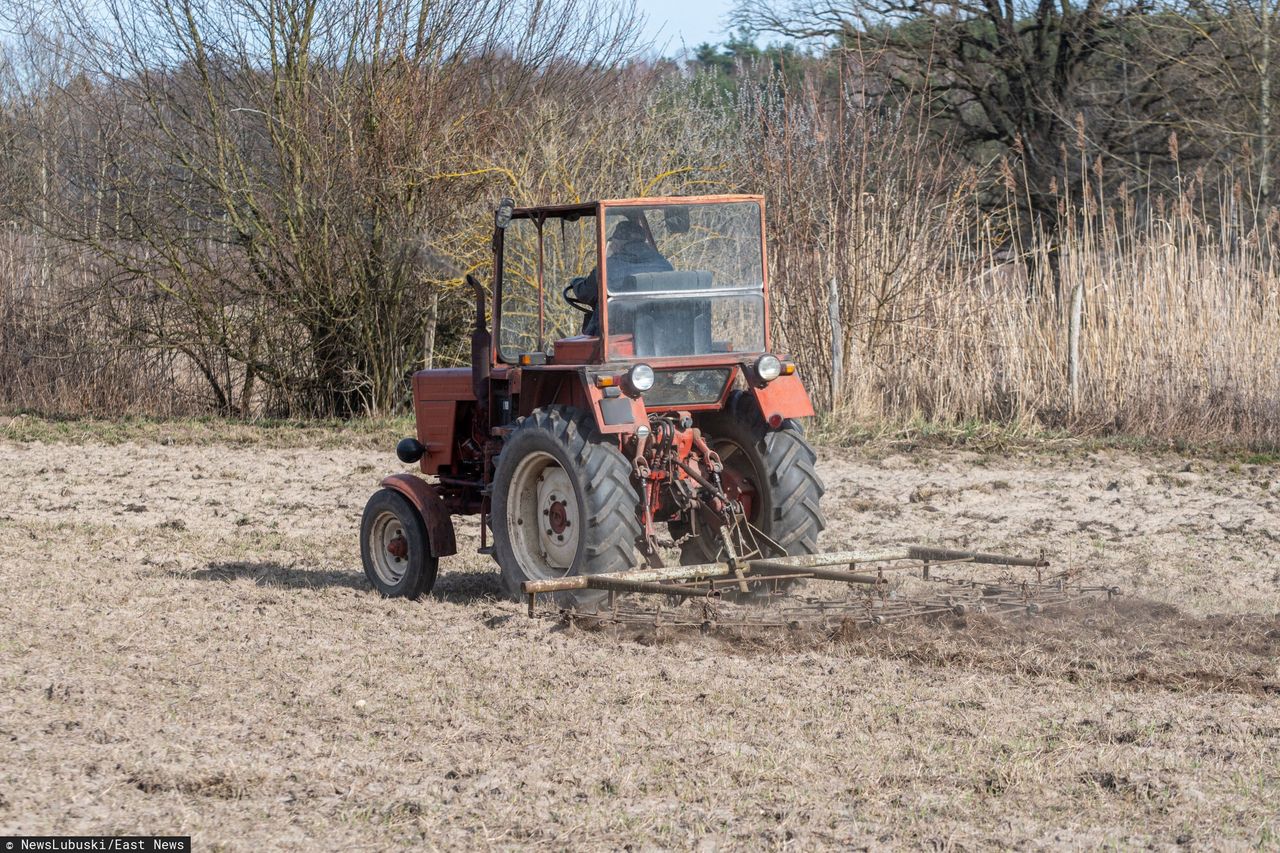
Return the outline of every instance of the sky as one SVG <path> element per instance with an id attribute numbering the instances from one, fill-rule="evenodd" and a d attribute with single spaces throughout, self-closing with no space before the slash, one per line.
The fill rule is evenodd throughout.
<path id="1" fill-rule="evenodd" d="M 644 32 L 646 39 L 654 42 L 655 51 L 665 56 L 675 56 L 683 52 L 682 45 L 691 51 L 703 42 L 718 43 L 726 40 L 727 16 L 733 5 L 732 0 L 636 0 L 637 9 L 647 18 Z"/>

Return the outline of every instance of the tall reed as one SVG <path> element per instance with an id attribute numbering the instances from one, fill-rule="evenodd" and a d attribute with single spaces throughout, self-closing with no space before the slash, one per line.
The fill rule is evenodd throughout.
<path id="1" fill-rule="evenodd" d="M 1061 197 L 1057 231 L 1050 233 L 1020 220 L 1015 198 L 992 206 L 987 181 L 953 161 L 903 117 L 867 107 L 856 86 L 846 84 L 834 104 L 814 94 L 762 90 L 737 105 L 743 155 L 738 158 L 739 182 L 769 196 L 775 339 L 797 357 L 817 403 L 848 423 L 992 421 L 1089 433 L 1115 432 L 1166 439 L 1217 440 L 1273 445 L 1280 441 L 1280 277 L 1276 264 L 1277 220 L 1240 222 L 1239 188 L 1228 181 L 1213 186 L 1189 179 L 1178 197 L 1140 203 L 1122 189 L 1109 198 L 1086 180 L 1081 198 Z M 1079 344 L 1071 351 L 1072 305 L 1078 306 Z"/>

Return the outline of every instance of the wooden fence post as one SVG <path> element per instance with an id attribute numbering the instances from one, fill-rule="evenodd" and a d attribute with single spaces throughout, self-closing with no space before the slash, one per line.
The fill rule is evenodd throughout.
<path id="1" fill-rule="evenodd" d="M 1083 309 L 1084 291 L 1083 282 L 1079 282 L 1073 289 L 1070 309 L 1068 351 L 1068 412 L 1072 415 L 1077 414 L 1079 403 L 1079 385 L 1080 339 Z"/>
<path id="2" fill-rule="evenodd" d="M 830 406 L 833 410 L 837 408 L 843 389 L 843 331 L 840 316 L 840 295 L 836 277 L 832 276 L 829 283 L 829 299 L 828 310 L 832 339 Z"/>

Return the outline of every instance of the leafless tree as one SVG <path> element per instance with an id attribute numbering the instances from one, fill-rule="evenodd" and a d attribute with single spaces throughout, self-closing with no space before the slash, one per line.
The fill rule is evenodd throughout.
<path id="1" fill-rule="evenodd" d="M 57 150 L 57 187 L 41 230 L 91 251 L 112 309 L 127 337 L 184 353 L 205 377 L 221 410 L 247 412 L 259 396 L 259 382 L 286 408 L 337 414 L 387 410 L 403 399 L 406 373 L 420 360 L 433 287 L 450 277 L 441 258 L 494 188 L 501 170 L 475 167 L 504 142 L 514 116 L 538 93 L 554 90 L 571 99 L 577 85 L 616 65 L 634 45 L 634 17 L 629 7 L 568 0 L 546 3 L 286 0 L 156 0 L 79 5 L 67 2 L 28 10 L 26 47 L 31 53 L 62 56 L 77 72 L 73 79 L 31 96 L 58 104 L 59 133 L 45 121 L 34 133 L 29 150 Z"/>
<path id="2" fill-rule="evenodd" d="M 1277 7 L 1275 0 L 1189 0 L 1147 19 L 1141 35 L 1141 51 L 1155 62 L 1167 64 L 1175 70 L 1164 82 L 1160 98 L 1170 127 L 1177 132 L 1182 149 L 1189 144 L 1200 149 L 1198 159 L 1212 164 L 1219 170 L 1247 180 L 1249 213 L 1263 213 L 1274 200 L 1273 90 L 1276 83 L 1275 36 Z"/>
<path id="3" fill-rule="evenodd" d="M 1058 214 L 1059 200 L 1054 189 L 1076 180 L 1070 164 L 1099 157 L 1125 163 L 1136 142 L 1146 147 L 1154 137 L 1163 145 L 1167 130 L 1161 133 L 1150 109 L 1135 109 L 1136 102 L 1159 97 L 1163 73 L 1173 59 L 1147 66 L 1139 58 L 1124 59 L 1134 42 L 1130 30 L 1148 9 L 1143 0 L 1089 0 L 1057 3 L 1025 0 L 838 0 L 829 3 L 812 0 L 745 0 L 736 7 L 736 21 L 756 31 L 780 34 L 791 38 L 823 40 L 834 52 L 879 58 L 868 73 L 887 82 L 887 90 L 915 104 L 927 127 L 940 131 L 982 167 L 1007 158 L 1022 181 L 1022 202 L 1050 225 Z"/>

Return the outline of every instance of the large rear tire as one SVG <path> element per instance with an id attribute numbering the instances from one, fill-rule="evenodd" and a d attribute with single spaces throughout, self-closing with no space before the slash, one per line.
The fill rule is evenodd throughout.
<path id="1" fill-rule="evenodd" d="M 753 395 L 736 390 L 729 396 L 724 410 L 703 416 L 698 423 L 704 436 L 726 467 L 721 479 L 731 497 L 740 498 L 746 507 L 748 521 L 783 548 L 787 556 L 818 553 L 818 536 L 827 524 L 819 503 L 825 488 L 816 470 L 816 454 L 804 437 L 800 426 L 788 420 L 777 430 L 770 430 Z M 681 564 L 688 565 L 718 561 L 724 557 L 722 542 L 705 534 L 686 540 L 681 547 Z"/>
<path id="2" fill-rule="evenodd" d="M 521 420 L 505 442 L 495 468 L 491 517 L 494 536 L 494 556 L 500 566 L 502 585 L 509 596 L 519 599 L 523 581 L 629 570 L 637 565 L 635 543 L 641 532 L 637 512 L 640 497 L 631 480 L 632 466 L 619 450 L 600 435 L 589 415 L 573 408 L 556 406 L 536 410 Z M 560 606 L 592 607 L 604 597 L 600 592 L 559 593 L 555 598 Z"/>

